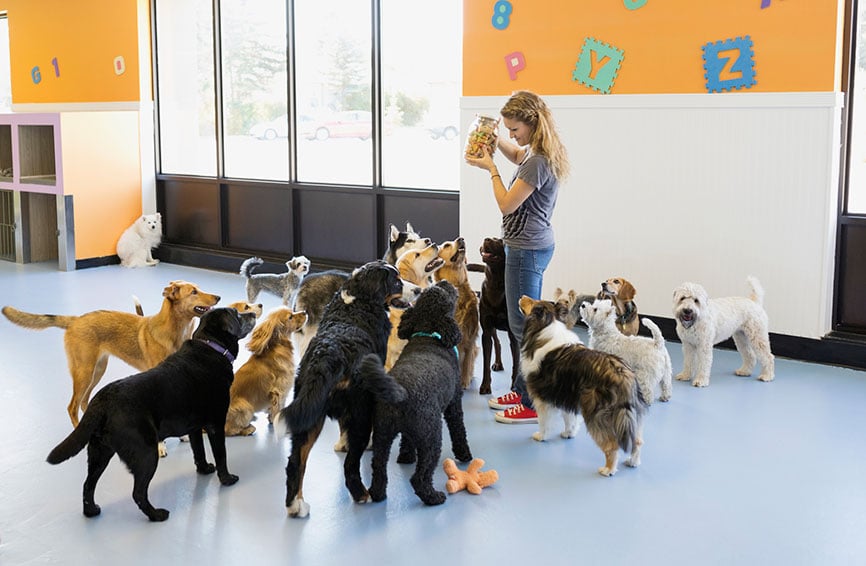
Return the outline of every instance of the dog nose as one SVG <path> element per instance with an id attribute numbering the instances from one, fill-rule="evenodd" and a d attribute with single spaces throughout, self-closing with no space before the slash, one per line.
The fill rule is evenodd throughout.
<path id="1" fill-rule="evenodd" d="M 218 302 L 221 300 L 221 297 L 217 295 L 215 295 L 215 299 L 217 303 Z"/>
<path id="2" fill-rule="evenodd" d="M 430 245 L 432 241 L 431 240 L 430 238 L 424 238 L 423 241 L 426 245 Z"/>

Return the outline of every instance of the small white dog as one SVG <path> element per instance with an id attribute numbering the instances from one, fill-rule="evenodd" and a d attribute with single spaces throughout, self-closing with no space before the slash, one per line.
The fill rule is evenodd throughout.
<path id="1" fill-rule="evenodd" d="M 653 338 L 638 336 L 626 336 L 616 326 L 617 311 L 611 300 L 605 299 L 595 299 L 593 303 L 583 302 L 579 308 L 581 318 L 589 327 L 589 348 L 616 355 L 623 359 L 633 370 L 646 403 L 651 404 L 655 398 L 655 387 L 660 384 L 661 393 L 658 400 L 665 402 L 670 400 L 672 391 L 672 364 L 662 333 L 655 323 L 646 317 L 642 318 L 642 322 L 652 332 Z"/>
<path id="2" fill-rule="evenodd" d="M 300 286 L 304 278 L 309 271 L 311 263 L 309 259 L 302 255 L 293 257 L 285 263 L 287 271 L 282 273 L 252 273 L 253 269 L 265 262 L 259 257 L 251 257 L 244 261 L 240 268 L 240 274 L 246 279 L 245 288 L 249 302 L 253 303 L 262 290 L 281 298 L 283 305 L 292 306 Z"/>
<path id="3" fill-rule="evenodd" d="M 762 305 L 765 292 L 756 277 L 747 277 L 752 292 L 749 297 L 730 297 L 710 299 L 702 285 L 687 282 L 676 288 L 673 294 L 673 313 L 676 320 L 676 331 L 683 345 L 684 370 L 676 376 L 677 380 L 686 381 L 694 377 L 693 386 L 704 387 L 709 385 L 714 345 L 732 337 L 744 363 L 734 373 L 739 376 L 751 376 L 757 360 L 761 365 L 761 372 L 757 379 L 771 382 L 774 378 L 774 357 L 771 352 L 768 333 L 768 316 Z"/>
<path id="4" fill-rule="evenodd" d="M 160 261 L 152 257 L 152 250 L 160 244 L 162 235 L 161 213 L 143 215 L 124 231 L 117 243 L 116 250 L 122 266 L 129 267 L 155 266 Z"/>

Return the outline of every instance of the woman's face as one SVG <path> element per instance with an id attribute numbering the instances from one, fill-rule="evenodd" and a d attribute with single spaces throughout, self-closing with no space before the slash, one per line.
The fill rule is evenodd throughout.
<path id="1" fill-rule="evenodd" d="M 508 131 L 510 138 L 514 140 L 519 146 L 525 146 L 529 144 L 533 132 L 531 127 L 525 123 L 520 121 L 503 117 L 503 123 Z"/>

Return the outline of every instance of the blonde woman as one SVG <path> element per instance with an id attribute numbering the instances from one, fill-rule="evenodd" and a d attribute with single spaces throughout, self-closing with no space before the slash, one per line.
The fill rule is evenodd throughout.
<path id="1" fill-rule="evenodd" d="M 522 294 L 540 300 L 544 272 L 553 256 L 555 244 L 551 219 L 557 199 L 560 183 L 568 176 L 569 168 L 567 153 L 556 130 L 550 108 L 537 94 L 527 91 L 517 91 L 512 94 L 500 111 L 503 125 L 508 131 L 510 140 L 501 135 L 497 139 L 497 148 L 504 157 L 518 166 L 507 186 L 499 173 L 492 155 L 485 148 L 483 157 L 465 156 L 466 162 L 489 172 L 494 196 L 502 215 L 501 230 L 506 249 L 505 288 L 510 330 L 518 340 L 522 340 L 524 320 L 518 303 Z M 527 392 L 523 376 L 518 374 L 513 391 L 489 401 L 490 408 L 499 410 L 495 415 L 496 421 L 506 423 L 537 423 L 537 415 Z"/>

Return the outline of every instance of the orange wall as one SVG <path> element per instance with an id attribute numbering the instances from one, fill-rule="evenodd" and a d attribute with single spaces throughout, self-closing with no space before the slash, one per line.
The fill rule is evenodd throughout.
<path id="1" fill-rule="evenodd" d="M 139 101 L 138 0 L 0 0 L 0 9 L 8 10 L 13 104 L 41 103 L 72 103 Z M 125 62 L 125 73 L 118 75 L 114 69 L 114 58 L 121 55 Z M 33 67 L 39 67 L 41 80 L 37 85 L 32 78 Z M 59 73 L 57 77 L 52 60 L 56 58 Z"/>
<path id="2" fill-rule="evenodd" d="M 757 83 L 748 91 L 761 92 L 832 91 L 837 89 L 834 76 L 837 11 L 837 0 L 770 0 L 768 7 L 761 9 L 762 0 L 645 0 L 553 0 L 510 0 L 512 10 L 507 28 L 495 29 L 492 22 L 496 0 L 464 0 L 463 94 L 467 96 L 500 95 L 519 89 L 528 89 L 544 94 L 593 94 L 597 91 L 571 78 L 586 37 L 590 37 L 624 50 L 624 57 L 611 89 L 610 94 L 706 93 L 702 45 L 748 35 L 752 39 Z M 522 52 L 526 65 L 512 81 L 504 57 L 512 52 Z M 639 8 L 632 10 L 626 8 L 627 3 Z"/>

